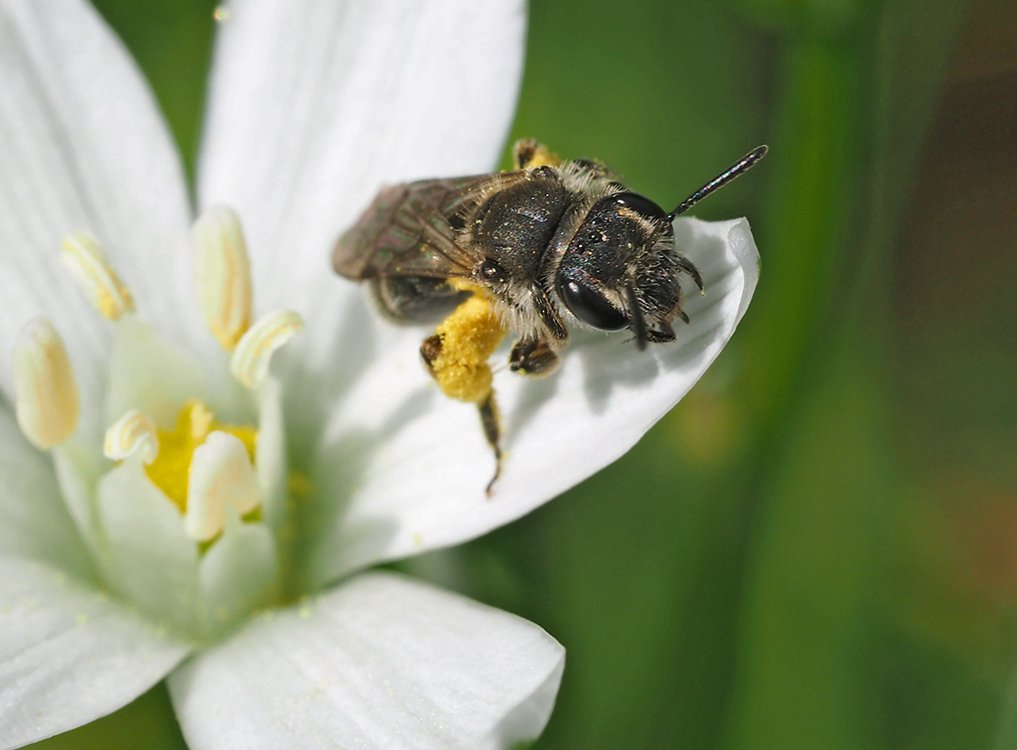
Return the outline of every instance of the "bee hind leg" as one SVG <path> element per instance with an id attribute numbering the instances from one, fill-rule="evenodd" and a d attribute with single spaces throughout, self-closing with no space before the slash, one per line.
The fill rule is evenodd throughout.
<path id="1" fill-rule="evenodd" d="M 420 350 L 421 356 L 430 373 L 446 397 L 477 405 L 485 437 L 495 455 L 496 467 L 494 476 L 486 488 L 487 496 L 491 495 L 493 486 L 501 472 L 502 454 L 500 444 L 500 421 L 494 395 L 493 376 L 488 360 L 504 337 L 506 331 L 489 298 L 480 294 L 474 294 L 458 306 L 437 328 L 434 334 L 423 341 Z"/>
<path id="2" fill-rule="evenodd" d="M 558 166 L 564 162 L 560 157 L 535 139 L 522 139 L 515 143 L 513 149 L 513 161 L 517 169 L 533 169 L 543 166 Z"/>
<path id="3" fill-rule="evenodd" d="M 488 397 L 478 404 L 481 421 L 485 436 L 494 453 L 495 459 L 495 470 L 493 475 L 486 487 L 485 492 L 488 497 L 492 496 L 494 486 L 500 476 L 502 463 L 502 453 L 500 445 L 501 424 L 500 413 L 497 407 L 493 390 Z"/>

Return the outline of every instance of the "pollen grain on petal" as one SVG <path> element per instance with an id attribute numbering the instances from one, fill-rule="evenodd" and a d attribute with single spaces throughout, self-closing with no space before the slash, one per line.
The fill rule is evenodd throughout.
<path id="1" fill-rule="evenodd" d="M 117 320 L 125 314 L 134 311 L 134 302 L 129 290 L 109 263 L 95 238 L 87 232 L 78 232 L 65 237 L 61 244 L 60 260 L 86 294 L 93 305 L 103 316 L 110 320 Z"/>
<path id="2" fill-rule="evenodd" d="M 29 322 L 21 331 L 14 350 L 14 382 L 17 420 L 24 435 L 38 448 L 49 449 L 64 443 L 77 428 L 79 413 L 79 395 L 71 364 L 61 338 L 48 319 L 38 318 Z"/>
<path id="3" fill-rule="evenodd" d="M 267 315 L 252 326 L 240 340 L 231 358 L 230 365 L 231 372 L 238 381 L 248 388 L 255 389 L 265 380 L 273 353 L 303 328 L 303 320 L 296 312 L 284 310 Z"/>
<path id="4" fill-rule="evenodd" d="M 159 444 L 156 425 L 148 416 L 133 408 L 125 414 L 106 431 L 103 449 L 104 455 L 111 460 L 123 460 L 133 455 L 137 455 L 145 465 L 151 464 L 158 454 Z"/>
<path id="5" fill-rule="evenodd" d="M 184 524 L 187 532 L 195 541 L 203 542 L 211 540 L 221 532 L 224 526 L 227 506 L 234 508 L 242 515 L 250 513 L 260 505 L 261 495 L 255 471 L 244 443 L 234 435 L 219 430 L 210 434 L 204 443 L 195 450 L 189 469 L 189 482 L 186 514 Z"/>
<path id="6" fill-rule="evenodd" d="M 253 294 L 246 244 L 239 219 L 233 210 L 224 206 L 216 206 L 205 210 L 192 226 L 192 247 L 196 281 L 202 314 L 212 334 L 226 351 L 233 351 L 240 339 L 250 326 Z"/>

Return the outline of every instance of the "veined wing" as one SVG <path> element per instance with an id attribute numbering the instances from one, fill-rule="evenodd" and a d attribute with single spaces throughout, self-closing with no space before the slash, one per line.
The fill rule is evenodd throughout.
<path id="1" fill-rule="evenodd" d="M 489 195 L 524 178 L 522 171 L 445 179 L 429 179 L 384 188 L 352 227 L 339 238 L 333 253 L 333 264 L 337 272 L 350 279 L 361 280 L 382 277 L 410 277 L 444 278 L 468 276 L 477 260 L 474 252 L 457 241 L 457 227 L 461 227 L 463 216 Z"/>

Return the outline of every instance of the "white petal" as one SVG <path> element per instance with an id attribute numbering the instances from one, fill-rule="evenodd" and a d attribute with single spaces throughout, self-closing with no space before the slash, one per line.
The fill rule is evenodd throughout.
<path id="1" fill-rule="evenodd" d="M 538 737 L 550 715 L 563 668 L 564 649 L 540 628 L 514 616 L 394 575 L 377 573 L 358 576 L 333 591 L 307 603 L 254 620 L 224 644 L 194 658 L 169 678 L 170 693 L 188 745 L 195 750 L 214 750 L 309 747 L 502 748 Z"/>
<path id="2" fill-rule="evenodd" d="M 31 447 L 21 434 L 13 417 L 6 405 L 0 402 L 0 476 L 3 482 L 3 490 L 0 494 L 0 556 L 15 556 L 50 562 L 70 570 L 88 570 L 87 558 L 62 498 L 55 477 L 52 464 L 46 455 Z"/>
<path id="3" fill-rule="evenodd" d="M 111 470 L 100 480 L 98 488 L 99 516 L 108 543 L 107 556 L 102 559 L 105 575 L 111 586 L 126 599 L 134 602 L 152 621 L 187 633 L 203 613 L 198 580 L 198 554 L 194 544 L 184 531 L 181 513 L 146 476 L 139 461 L 129 460 Z"/>
<path id="4" fill-rule="evenodd" d="M 564 353 L 561 370 L 546 380 L 525 380 L 504 369 L 494 381 L 504 414 L 506 459 L 503 472 L 489 500 L 483 490 L 493 471 L 493 456 L 483 437 L 475 407 L 442 399 L 417 361 L 416 345 L 411 340 L 363 376 L 335 416 L 331 437 L 323 445 L 317 481 L 321 492 L 331 493 L 340 508 L 338 518 L 326 519 L 337 532 L 318 547 L 317 576 L 326 580 L 352 568 L 465 541 L 518 518 L 617 459 L 688 392 L 731 337 L 752 296 L 758 276 L 758 254 L 746 220 L 712 223 L 683 218 L 676 224 L 679 246 L 703 273 L 707 295 L 690 294 L 686 307 L 692 325 L 677 324 L 678 342 L 651 346 L 642 353 L 625 336 L 579 335 Z"/>
<path id="5" fill-rule="evenodd" d="M 200 566 L 200 578 L 211 630 L 215 632 L 231 624 L 268 598 L 278 568 L 275 543 L 267 527 L 261 523 L 242 523 L 234 509 L 228 509 L 225 531 L 202 558 Z"/>
<path id="6" fill-rule="evenodd" d="M 85 444 L 78 438 L 51 451 L 53 466 L 65 506 L 76 526 L 81 539 L 92 552 L 99 550 L 102 545 L 95 491 L 96 483 L 104 470 L 108 468 L 108 463 L 101 457 L 97 459 L 94 445 Z"/>
<path id="7" fill-rule="evenodd" d="M 321 372 L 346 366 L 350 338 L 335 336 L 344 326 L 344 301 L 362 294 L 357 285 L 337 278 L 330 268 L 331 247 L 342 230 L 353 221 L 383 183 L 418 177 L 449 176 L 489 171 L 495 166 L 512 118 L 522 66 L 525 17 L 523 0 L 461 0 L 393 3 L 362 0 L 343 2 L 239 0 L 230 4 L 229 19 L 219 26 L 197 191 L 202 207 L 222 202 L 238 210 L 249 243 L 258 309 L 295 308 L 308 323 L 307 331 L 291 347 L 300 366 Z M 322 406 L 319 391 L 297 389 L 297 395 L 314 393 L 309 415 Z"/>
<path id="8" fill-rule="evenodd" d="M 33 0 L 5 0 L 0 6 L 0 173 L 0 296 L 4 301 L 4 313 L 0 318 L 0 351 L 8 352 L 19 327 L 32 316 L 45 312 L 66 339 L 84 394 L 101 394 L 98 376 L 109 341 L 109 325 L 90 304 L 59 261 L 60 240 L 72 231 L 87 230 L 96 236 L 146 315 L 176 326 L 181 317 L 193 320 L 193 331 L 200 331 L 195 305 L 182 302 L 189 270 L 177 250 L 189 224 L 187 196 L 180 163 L 152 96 L 132 60 L 91 6 L 80 0 L 38 3 Z M 9 368 L 0 367 L 0 387 L 10 395 Z"/>
<path id="9" fill-rule="evenodd" d="M 96 591 L 87 590 L 46 566 L 10 558 L 0 558 L 0 748 L 20 747 L 97 719 L 129 703 L 165 676 L 187 652 L 189 647 L 171 638 Z"/>
<path id="10" fill-rule="evenodd" d="M 219 417 L 224 405 L 234 403 L 221 384 L 226 381 L 224 357 L 200 360 L 176 341 L 162 334 L 143 320 L 130 316 L 117 323 L 113 347 L 107 364 L 109 383 L 104 412 L 106 427 L 113 424 L 130 410 L 135 409 L 152 419 L 158 427 L 166 429 L 175 426 L 180 409 L 186 401 L 196 399 L 207 402 Z"/>

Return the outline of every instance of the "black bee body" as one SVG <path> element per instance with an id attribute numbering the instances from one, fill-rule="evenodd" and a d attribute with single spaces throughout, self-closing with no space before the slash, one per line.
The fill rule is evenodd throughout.
<path id="1" fill-rule="evenodd" d="M 669 213 L 648 198 L 630 191 L 600 163 L 588 160 L 562 161 L 534 141 L 521 141 L 515 147 L 516 171 L 449 179 L 429 179 L 385 188 L 336 244 L 332 261 L 337 272 L 350 279 L 368 281 L 381 311 L 392 320 L 420 322 L 451 314 L 436 334 L 425 341 L 420 351 L 442 389 L 450 396 L 479 403 L 487 435 L 498 454 L 498 426 L 486 360 L 507 328 L 518 337 L 508 360 L 513 371 L 543 376 L 553 371 L 573 325 L 608 331 L 631 330 L 638 347 L 675 340 L 674 319 L 689 320 L 682 309 L 683 283 L 690 281 L 701 291 L 704 282 L 695 266 L 676 248 L 673 225 L 676 216 L 756 163 L 767 151 L 761 146 L 696 192 Z M 491 313 L 475 309 L 460 324 L 451 319 L 470 297 L 483 298 Z M 466 345 L 473 334 L 500 327 L 501 331 L 482 352 Z M 461 379 L 457 367 L 470 372 Z M 471 385 L 460 389 L 463 378 Z"/>

